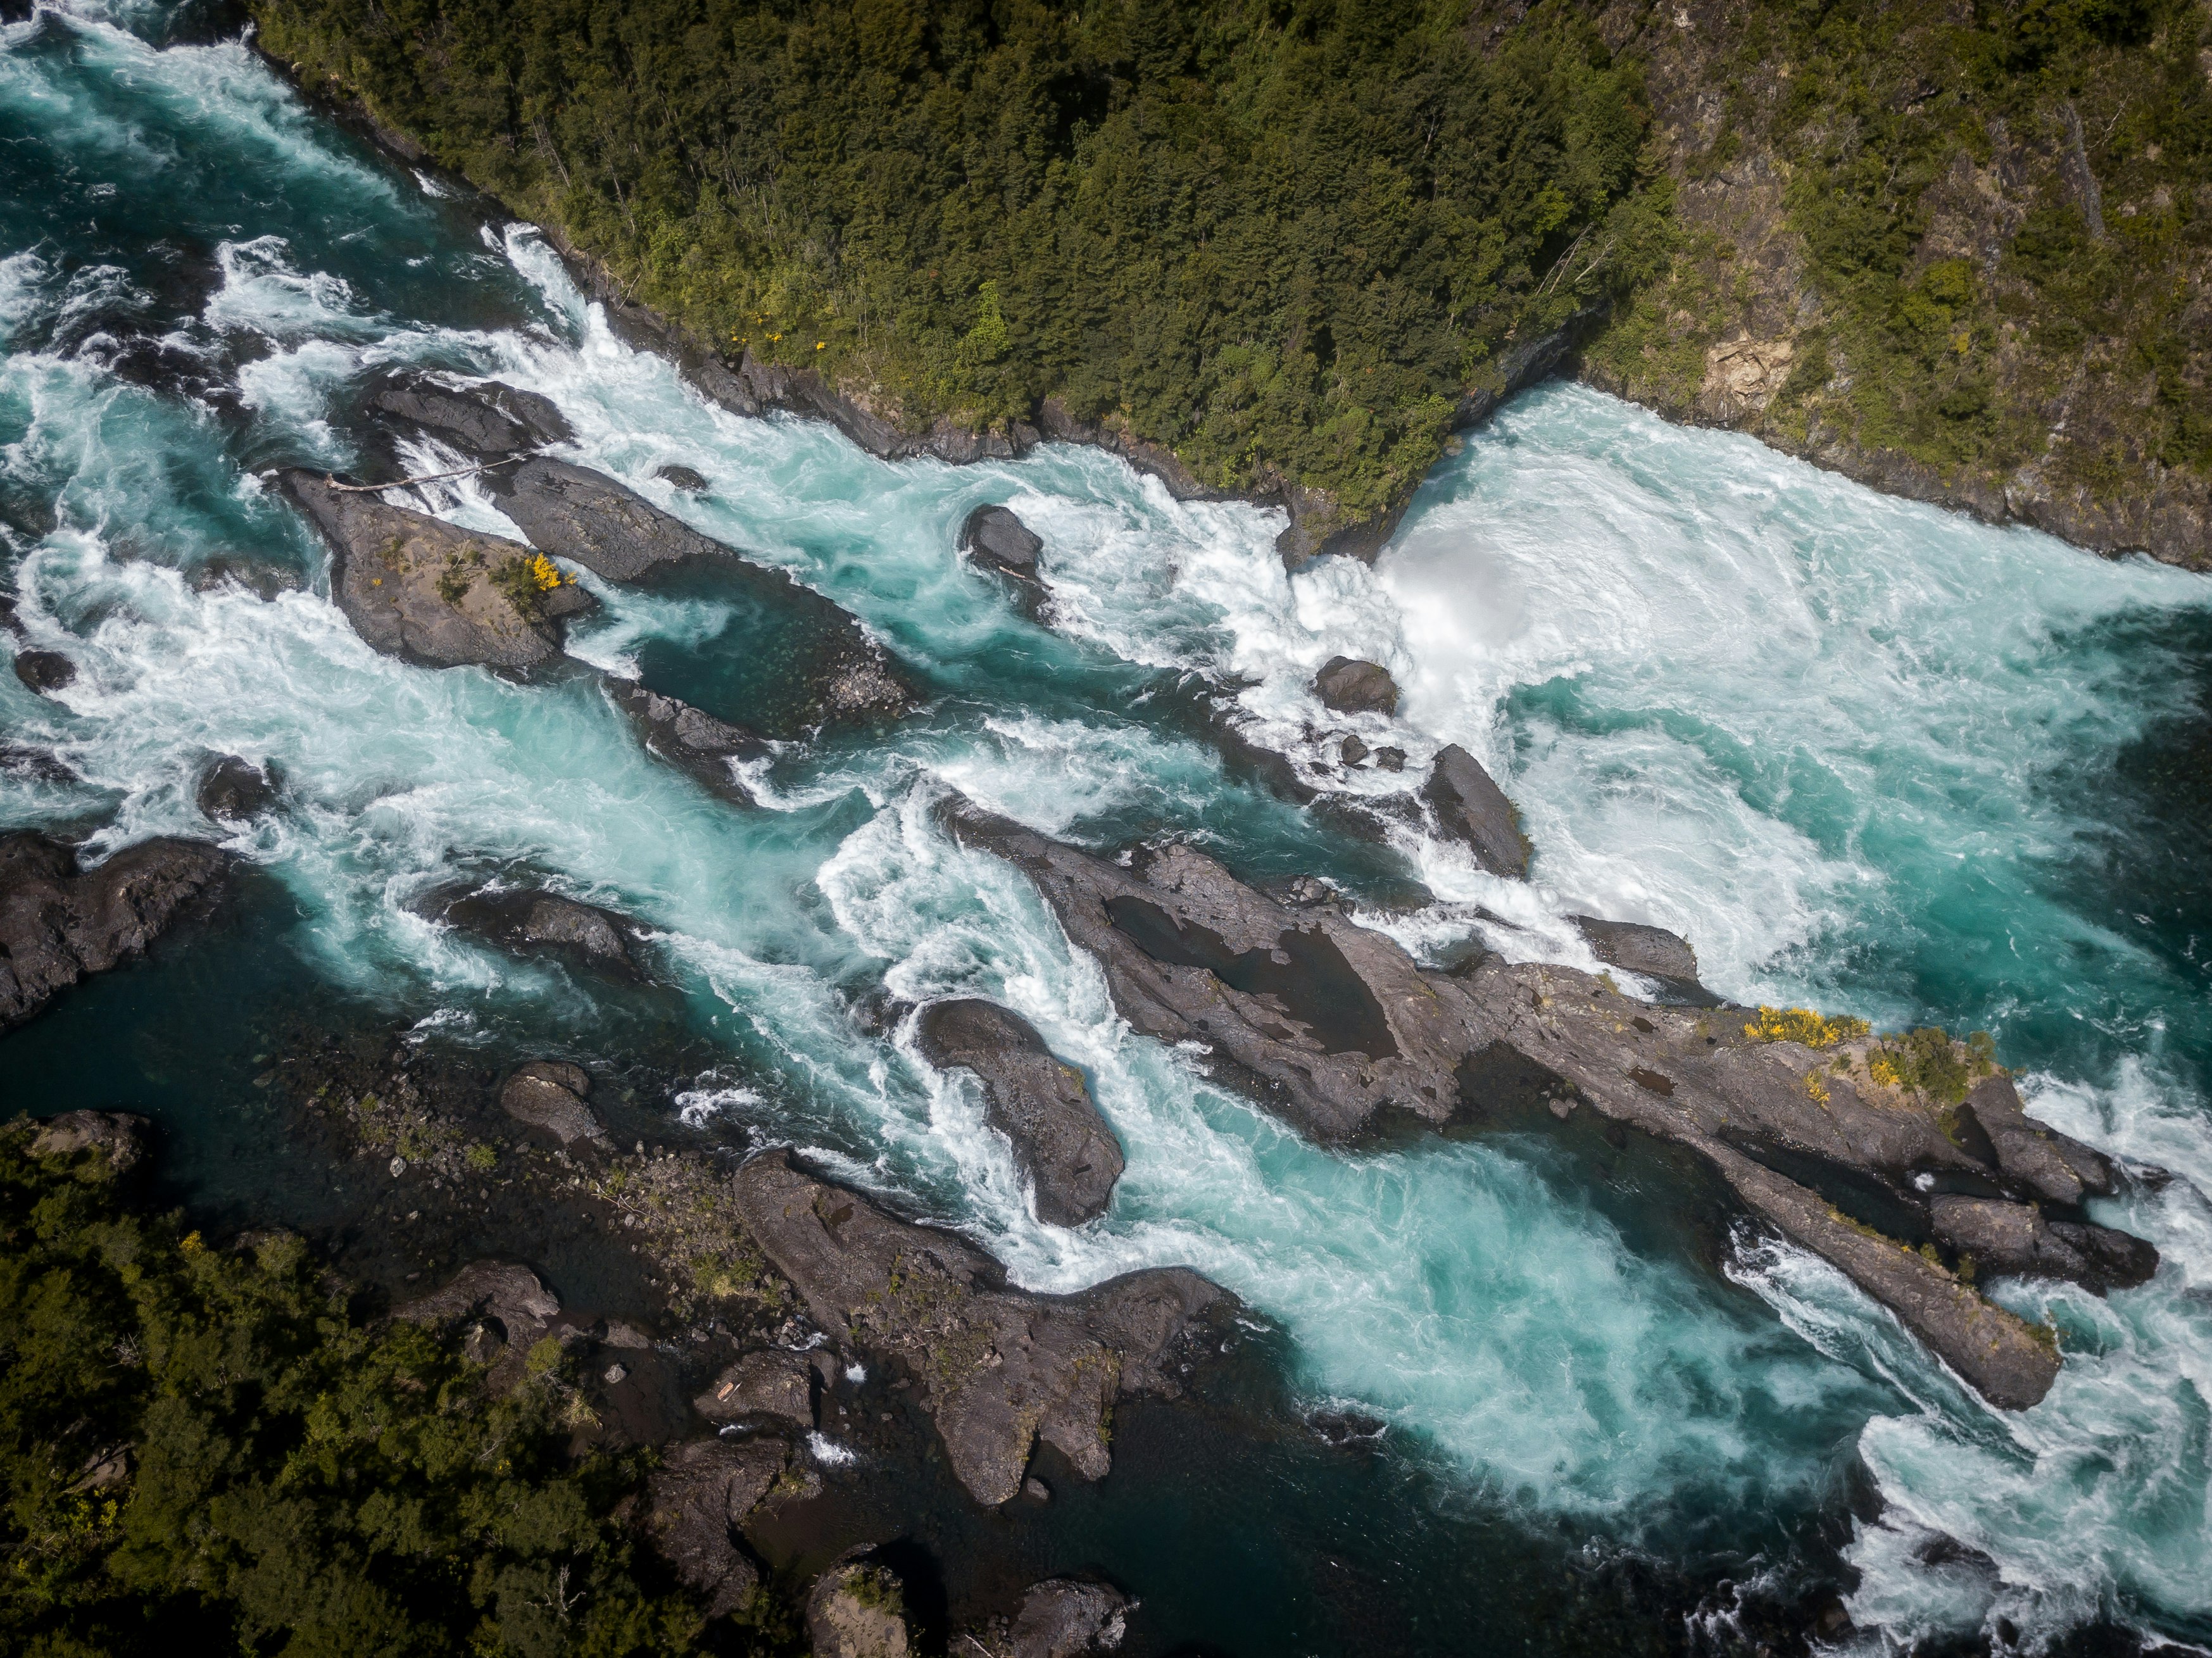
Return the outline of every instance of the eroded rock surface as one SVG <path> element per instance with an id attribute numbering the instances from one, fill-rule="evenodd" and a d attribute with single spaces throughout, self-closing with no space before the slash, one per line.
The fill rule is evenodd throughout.
<path id="1" fill-rule="evenodd" d="M 685 702 L 628 682 L 609 681 L 608 695 L 631 720 L 647 746 L 690 773 L 713 792 L 741 805 L 753 805 L 750 795 L 735 779 L 730 762 L 763 756 L 769 751 L 767 744 L 753 732 L 717 719 Z"/>
<path id="2" fill-rule="evenodd" d="M 1079 1072 L 1057 1060 L 1028 1022 L 996 1004 L 969 999 L 934 1004 L 924 1011 L 919 1024 L 923 1051 L 939 1066 L 963 1066 L 975 1072 L 985 1088 L 988 1121 L 1011 1141 L 1018 1166 L 1033 1184 L 1038 1218 L 1058 1225 L 1079 1225 L 1103 1213 L 1126 1162 L 1121 1148 L 1092 1101 Z"/>
<path id="3" fill-rule="evenodd" d="M 16 677 L 25 687 L 42 695 L 69 687 L 77 677 L 75 664 L 61 653 L 42 648 L 27 648 L 17 651 L 12 665 Z"/>
<path id="4" fill-rule="evenodd" d="M 955 1235 L 897 1219 L 863 1196 L 807 1174 L 786 1151 L 755 1156 L 736 1175 L 733 1193 L 748 1232 L 805 1299 L 817 1324 L 910 1374 L 944 1442 L 951 1470 L 977 1501 L 994 1507 L 1017 1496 L 1035 1442 L 1052 1443 L 1085 1479 L 1100 1479 L 1111 1467 L 1105 1429 L 1113 1401 L 1129 1394 L 1176 1394 L 1172 1362 L 1182 1339 L 1208 1311 L 1234 1305 L 1230 1295 L 1190 1271 L 1170 1268 L 1131 1273 L 1073 1297 L 1039 1296 L 1011 1288 L 999 1263 Z"/>
<path id="5" fill-rule="evenodd" d="M 816 1425 L 817 1415 L 814 1396 L 817 1372 L 803 1354 L 773 1349 L 746 1354 L 725 1369 L 694 1401 L 695 1407 L 710 1421 L 720 1424 L 741 1421 L 750 1418 L 769 1418 L 808 1430 Z"/>
<path id="6" fill-rule="evenodd" d="M 1314 694 L 1324 705 L 1338 712 L 1395 714 L 1401 694 L 1388 670 L 1375 663 L 1338 656 L 1330 659 L 1317 673 L 1312 684 Z"/>
<path id="7" fill-rule="evenodd" d="M 0 1030 L 32 1017 L 58 992 L 143 950 L 171 923 L 184 903 L 211 887 L 226 866 L 224 853 L 203 843 L 164 838 L 140 842 L 89 870 L 81 869 L 74 849 L 31 830 L 0 836 Z"/>
<path id="8" fill-rule="evenodd" d="M 1471 847 L 1480 866 L 1492 873 L 1517 878 L 1526 878 L 1531 847 L 1521 830 L 1518 811 L 1478 760 L 1456 744 L 1438 752 L 1422 793 L 1433 808 L 1443 832 Z"/>
<path id="9" fill-rule="evenodd" d="M 1026 1594 L 1010 1634 L 1006 1658 L 1085 1658 L 1118 1649 L 1125 1632 L 1128 1598 L 1109 1585 L 1062 1578 L 1036 1583 Z"/>
<path id="10" fill-rule="evenodd" d="M 1607 920 L 1586 915 L 1570 916 L 1599 959 L 1613 966 L 1650 977 L 1695 986 L 1698 970 L 1695 952 L 1686 940 L 1670 931 L 1650 925 Z"/>
<path id="11" fill-rule="evenodd" d="M 506 1391 L 521 1378 L 528 1351 L 544 1336 L 562 1309 L 558 1297 L 527 1267 L 514 1262 L 483 1260 L 467 1264 L 441 1287 L 395 1309 L 395 1316 L 426 1326 L 461 1329 L 465 1352 L 491 1367 L 488 1382 L 495 1391 Z"/>
<path id="12" fill-rule="evenodd" d="M 520 1067 L 503 1085 L 498 1102 L 508 1116 L 552 1134 L 566 1145 L 580 1139 L 606 1145 L 605 1133 L 584 1102 L 591 1088 L 588 1075 L 579 1066 L 559 1061 L 532 1061 Z"/>
<path id="13" fill-rule="evenodd" d="M 706 1598 L 708 1617 L 720 1617 L 750 1602 L 760 1582 L 759 1567 L 737 1540 L 736 1529 L 771 1493 L 790 1464 L 790 1448 L 783 1440 L 762 1437 L 733 1440 L 719 1438 L 686 1442 L 673 1448 L 648 1482 L 648 1535 L 681 1581 Z"/>
<path id="14" fill-rule="evenodd" d="M 408 374 L 396 379 L 369 395 L 367 405 L 377 413 L 432 434 L 477 461 L 489 461 L 571 440 L 575 434 L 550 398 L 496 381 L 479 383 L 463 389 L 450 388 L 421 374 Z"/>

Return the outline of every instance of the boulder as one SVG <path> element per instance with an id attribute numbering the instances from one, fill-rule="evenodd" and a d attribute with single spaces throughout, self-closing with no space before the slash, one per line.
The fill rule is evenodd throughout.
<path id="1" fill-rule="evenodd" d="M 1018 1495 L 1033 1447 L 1040 1439 L 1059 1449 L 1082 1479 L 1099 1479 L 1110 1469 L 1106 1416 L 1119 1396 L 1179 1393 L 1174 1364 L 1184 1337 L 1208 1315 L 1234 1308 L 1234 1297 L 1192 1272 L 1167 1268 L 1133 1272 L 1073 1296 L 1038 1295 L 1010 1287 L 998 1262 L 953 1234 L 896 1219 L 866 1197 L 808 1174 L 786 1150 L 750 1158 L 737 1173 L 732 1194 L 746 1230 L 804 1298 L 816 1323 L 845 1344 L 908 1371 L 944 1443 L 951 1470 L 976 1501 L 994 1508 Z"/>
<path id="2" fill-rule="evenodd" d="M 462 1326 L 463 1352 L 492 1366 L 488 1382 L 495 1391 L 506 1391 L 520 1380 L 530 1349 L 544 1336 L 561 1309 L 559 1300 L 528 1267 L 512 1262 L 482 1260 L 467 1264 L 443 1286 L 396 1309 L 395 1317 L 436 1328 Z"/>
<path id="3" fill-rule="evenodd" d="M 609 695 L 630 720 L 648 748 L 686 770 L 713 792 L 738 805 L 752 805 L 751 795 L 735 780 L 730 762 L 759 757 L 769 752 L 767 743 L 752 732 L 717 719 L 689 704 L 634 683 L 611 680 L 606 683 Z"/>
<path id="4" fill-rule="evenodd" d="M 805 1614 L 812 1658 L 908 1658 L 912 1648 L 906 1619 L 903 1589 L 896 1576 L 881 1565 L 847 1557 L 822 1575 L 810 1597 Z"/>
<path id="5" fill-rule="evenodd" d="M 217 757 L 201 772 L 194 797 L 202 814 L 219 822 L 245 823 L 258 816 L 276 803 L 279 785 L 272 767 L 257 766 L 239 756 L 227 755 Z"/>
<path id="6" fill-rule="evenodd" d="M 1356 735 L 1345 736 L 1340 746 L 1340 758 L 1343 765 L 1348 768 L 1358 767 L 1367 759 L 1370 752 L 1369 746 Z"/>
<path id="7" fill-rule="evenodd" d="M 156 838 L 126 848 L 91 870 L 82 869 L 72 848 L 30 830 L 0 835 L 0 1030 L 29 1018 L 61 989 L 143 951 L 173 920 L 187 901 L 211 889 L 226 866 L 226 857 L 215 847 L 192 841 Z"/>
<path id="8" fill-rule="evenodd" d="M 703 493 L 709 489 L 708 479 L 693 469 L 678 464 L 668 464 L 657 468 L 655 476 L 681 491 L 694 494 Z"/>
<path id="9" fill-rule="evenodd" d="M 1578 914 L 1567 918 L 1577 926 L 1598 958 L 1612 966 L 1646 976 L 1695 985 L 1698 964 L 1688 942 L 1672 932 L 1653 926 L 1607 920 Z"/>
<path id="10" fill-rule="evenodd" d="M 426 907 L 434 918 L 467 929 L 518 955 L 556 953 L 581 964 L 624 979 L 639 980 L 644 976 L 629 950 L 629 942 L 636 928 L 624 918 L 599 908 L 554 894 L 533 890 L 487 886 L 461 896 L 438 895 Z"/>
<path id="11" fill-rule="evenodd" d="M 54 651 L 36 648 L 18 650 L 14 660 L 14 671 L 21 683 L 41 695 L 68 687 L 76 678 L 76 667 L 68 657 Z"/>
<path id="12" fill-rule="evenodd" d="M 570 586 L 546 594 L 533 576 L 531 550 L 502 538 L 467 531 L 425 514 L 385 504 L 374 493 L 343 491 L 327 480 L 295 471 L 280 474 L 280 484 L 300 504 L 332 550 L 332 598 L 365 641 L 380 652 L 422 665 L 439 667 L 468 665 L 521 670 L 548 663 L 561 654 L 558 612 L 571 614 L 589 598 Z"/>
<path id="13" fill-rule="evenodd" d="M 919 1033 L 922 1048 L 933 1065 L 969 1068 L 983 1083 L 988 1122 L 1011 1141 L 1018 1165 L 1032 1184 L 1038 1218 L 1050 1224 L 1079 1225 L 1104 1213 L 1125 1162 L 1121 1146 L 1090 1096 L 1080 1072 L 1054 1058 L 1033 1028 L 1012 1011 L 984 1000 L 962 999 L 933 1004 L 921 1017 Z"/>
<path id="14" fill-rule="evenodd" d="M 959 550 L 975 562 L 1029 582 L 1036 581 L 1042 542 L 1011 509 L 1000 505 L 983 505 L 973 509 L 963 524 L 959 537 Z"/>
<path id="15" fill-rule="evenodd" d="M 499 1097 L 500 1107 L 512 1118 L 553 1134 L 564 1146 L 580 1139 L 605 1146 L 608 1138 L 583 1101 L 589 1090 L 589 1078 L 579 1067 L 563 1063 L 538 1061 L 523 1065 L 506 1081 Z"/>
<path id="16" fill-rule="evenodd" d="M 815 1370 L 804 1356 L 781 1350 L 769 1350 L 746 1354 L 724 1370 L 694 1401 L 695 1407 L 708 1420 L 720 1424 L 757 1416 L 775 1418 L 806 1430 L 816 1426 Z"/>
<path id="17" fill-rule="evenodd" d="M 2016 1089 L 2009 1078 L 1999 1073 L 1977 1082 L 1959 1114 L 1961 1131 L 1980 1130 L 2000 1170 L 2037 1197 L 2063 1205 L 2078 1205 L 2086 1195 L 2109 1195 L 2115 1188 L 2112 1165 L 2100 1153 L 2026 1116 Z"/>
<path id="18" fill-rule="evenodd" d="M 125 1175 L 144 1160 L 151 1125 L 146 1118 L 131 1114 L 80 1110 L 61 1114 L 40 1121 L 29 1146 L 32 1156 L 71 1157 L 86 1150 L 95 1149 L 103 1153 L 112 1174 Z"/>
<path id="19" fill-rule="evenodd" d="M 681 1582 L 706 1599 L 708 1617 L 717 1618 L 740 1609 L 752 1599 L 760 1581 L 759 1568 L 734 1537 L 733 1530 L 769 1496 L 790 1464 L 790 1448 L 781 1440 L 758 1437 L 741 1440 L 711 1439 L 686 1442 L 673 1448 L 647 1483 L 647 1533 Z"/>
<path id="20" fill-rule="evenodd" d="M 1384 746 L 1376 750 L 1374 756 L 1377 767 L 1382 770 L 1395 774 L 1402 772 L 1407 757 L 1403 750 L 1392 746 Z"/>
<path id="21" fill-rule="evenodd" d="M 1311 683 L 1314 694 L 1326 707 L 1340 713 L 1375 713 L 1395 714 L 1401 694 L 1389 671 L 1378 664 L 1338 656 L 1326 663 Z"/>
<path id="22" fill-rule="evenodd" d="M 2146 1283 L 2157 1269 L 2160 1254 L 2149 1242 L 2092 1223 L 2047 1220 L 2034 1205 L 1947 1193 L 1932 1198 L 1929 1206 L 1934 1232 L 1940 1242 L 1975 1263 L 1978 1273 L 2059 1278 L 2079 1283 L 2100 1293 Z"/>
<path id="23" fill-rule="evenodd" d="M 1125 1618 L 1130 1604 L 1127 1596 L 1106 1584 L 1064 1578 L 1048 1580 L 1029 1588 L 1012 1625 L 1006 1658 L 1086 1658 L 1118 1649 L 1125 1635 Z"/>
<path id="24" fill-rule="evenodd" d="M 1519 813 L 1481 764 L 1464 749 L 1454 744 L 1439 751 L 1422 793 L 1433 807 L 1443 832 L 1469 845 L 1481 867 L 1496 875 L 1523 879 L 1526 875 L 1531 849 L 1520 828 Z"/>
<path id="25" fill-rule="evenodd" d="M 461 390 L 444 386 L 420 373 L 401 375 L 372 393 L 367 402 L 370 410 L 431 434 L 478 461 L 489 461 L 574 440 L 574 429 L 551 399 L 495 381 L 482 382 Z"/>

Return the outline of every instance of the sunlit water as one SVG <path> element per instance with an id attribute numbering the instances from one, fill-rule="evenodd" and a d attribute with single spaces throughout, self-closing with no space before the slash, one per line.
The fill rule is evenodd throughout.
<path id="1" fill-rule="evenodd" d="M 743 1124 L 903 1194 L 986 1241 L 1025 1284 L 1073 1289 L 1141 1264 L 1193 1265 L 1234 1289 L 1286 1333 L 1297 1390 L 1358 1405 L 1401 1431 L 1468 1500 L 1567 1522 L 1617 1546 L 1767 1559 L 1854 1455 L 1886 1501 L 1856 1528 L 1849 1603 L 1866 1643 L 2015 1631 L 2029 1643 L 2099 1618 L 2167 1636 L 2212 1638 L 2212 1081 L 2202 805 L 2171 752 L 2203 751 L 2212 587 L 1891 501 L 1778 458 L 1746 439 L 1673 428 L 1588 392 L 1554 386 L 1518 400 L 1425 489 L 1395 546 L 1373 571 L 1337 560 L 1286 576 L 1272 551 L 1276 515 L 1235 505 L 1188 505 L 1095 451 L 961 469 L 872 461 L 826 427 L 739 418 L 704 404 L 609 332 L 526 229 L 485 230 L 473 208 L 363 150 L 302 106 L 242 46 L 149 45 L 164 14 L 40 14 L 0 31 L 0 519 L 22 623 L 79 664 L 74 687 L 42 700 L 0 675 L 0 722 L 57 751 L 77 784 L 0 775 L 0 823 L 94 829 L 94 852 L 157 833 L 209 834 L 190 799 L 214 752 L 276 761 L 289 808 L 232 847 L 265 868 L 296 908 L 294 945 L 320 982 L 425 1022 L 443 1040 L 590 1028 L 596 992 L 556 969 L 525 967 L 424 921 L 409 902 L 459 872 L 522 867 L 652 928 L 682 1017 L 720 1056 L 665 1108 L 695 1123 Z M 1020 877 L 954 847 L 930 811 L 948 787 L 1049 831 L 1102 846 L 1178 831 L 1259 879 L 1314 871 L 1359 896 L 1419 877 L 1437 901 L 1416 913 L 1371 914 L 1417 950 L 1481 932 L 1493 946 L 1589 964 L 1564 916 L 1589 909 L 1685 932 L 1715 987 L 1996 1033 L 2033 1109 L 2125 1160 L 2171 1171 L 2106 1217 L 2159 1245 L 2166 1264 L 2150 1284 L 2106 1300 L 2039 1284 L 2000 1292 L 2059 1321 L 2068 1362 L 2051 1397 L 2019 1415 L 1990 1412 L 1833 1272 L 1746 1234 L 1719 1278 L 1584 1194 L 1571 1157 L 1540 1140 L 1424 1143 L 1354 1156 L 1325 1153 L 1115 1019 L 1102 982 Z M 576 456 L 845 604 L 917 672 L 931 701 L 890 732 L 790 746 L 748 780 L 764 803 L 743 814 L 640 749 L 594 679 L 520 684 L 380 657 L 325 596 L 321 551 L 257 476 L 284 462 L 343 466 L 354 456 L 346 402 L 365 373 L 391 362 L 496 376 L 553 397 L 575 425 Z M 1005 1000 L 1085 1071 L 1130 1156 L 1111 1213 L 1067 1233 L 1036 1223 L 1005 1146 L 963 1083 L 919 1060 L 902 1019 L 872 1010 L 980 993 Z M 744 647 L 739 604 L 697 584 L 659 596 L 595 586 L 605 605 L 570 647 L 584 661 L 713 704 Z M 1442 744 L 1463 743 L 1520 802 L 1538 853 L 1526 886 L 1425 837 L 1402 798 Z M 1382 847 L 1354 840 L 1231 768 L 1192 713 L 1191 679 L 1241 686 L 1249 734 L 1297 755 L 1310 778 L 1377 801 Z M 954 550 L 975 503 L 1010 502 L 1045 537 L 1043 626 Z M 1329 656 L 1367 656 L 1406 688 L 1399 717 L 1329 714 L 1304 689 Z M 1410 756 L 1399 774 L 1317 773 L 1343 733 Z M 465 483 L 417 502 L 479 529 L 510 527 Z M 1995 1564 L 1920 1558 L 1938 1533 Z M 653 475 L 672 461 L 711 489 L 678 496 Z"/>

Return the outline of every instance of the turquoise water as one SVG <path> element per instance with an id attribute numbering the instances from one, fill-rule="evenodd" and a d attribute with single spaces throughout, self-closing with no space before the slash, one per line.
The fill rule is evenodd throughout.
<path id="1" fill-rule="evenodd" d="M 1360 1521 L 1458 1538 L 1468 1516 L 1752 1579 L 1838 1570 L 1867 1650 L 1941 1636 L 2043 1642 L 2087 1624 L 2212 1639 L 2212 1301 L 2207 726 L 2212 726 L 2212 586 L 1881 498 L 1728 435 L 1682 430 L 1573 386 L 1523 397 L 1438 471 L 1380 564 L 1281 571 L 1267 512 L 1177 502 L 1106 455 L 1067 448 L 981 468 L 876 463 L 826 427 L 728 416 L 611 337 L 539 240 L 369 153 L 296 101 L 237 43 L 157 46 L 171 20 L 41 12 L 0 33 L 0 531 L 28 630 L 79 663 L 77 684 L 42 700 L 0 675 L 0 729 L 58 750 L 81 783 L 0 776 L 0 824 L 78 823 L 99 851 L 158 832 L 204 835 L 191 780 L 213 751 L 279 762 L 289 809 L 229 843 L 256 865 L 277 982 L 490 1054 L 554 1034 L 687 1068 L 649 1107 L 712 1132 L 788 1140 L 973 1232 L 1031 1285 L 1072 1289 L 1144 1263 L 1192 1264 L 1247 1298 L 1298 1397 L 1380 1415 L 1425 1507 Z M 2166 1255 L 2153 1283 L 2107 1301 L 2039 1284 L 2002 1293 L 2059 1321 L 2069 1360 L 2050 1400 L 2019 1417 L 1986 1411 L 1820 1262 L 1743 1234 L 1719 1263 L 1665 1189 L 1603 1184 L 1580 1152 L 1538 1137 L 1423 1143 L 1350 1157 L 1316 1151 L 1124 1026 L 1024 880 L 944 837 L 929 811 L 945 788 L 1093 845 L 1182 833 L 1256 879 L 1313 871 L 1377 899 L 1424 881 L 1435 902 L 1370 917 L 1421 950 L 1475 935 L 1514 955 L 1590 963 L 1564 916 L 1585 908 L 1681 929 L 1722 991 L 1994 1031 L 2045 1120 L 2175 1178 L 2110 1206 Z M 763 809 L 738 813 L 647 755 L 591 678 L 531 685 L 404 666 L 368 651 L 325 600 L 321 553 L 256 478 L 281 462 L 347 463 L 352 389 L 398 361 L 497 376 L 560 402 L 583 459 L 848 607 L 914 671 L 929 704 L 896 728 L 785 746 L 748 774 Z M 1039 1225 L 972 1092 L 921 1061 L 899 1007 L 963 992 L 1004 999 L 1085 1070 L 1130 1156 L 1111 1213 L 1075 1234 Z M 410 902 L 465 871 L 520 869 L 644 920 L 665 992 L 644 1009 L 555 968 L 525 967 L 417 918 Z M 652 595 L 607 588 L 574 653 L 744 719 L 748 663 L 775 619 L 696 582 Z M 1539 853 L 1529 884 L 1496 882 L 1388 811 L 1445 741 L 1481 754 L 1522 806 Z M 66 1009 L 8 1041 L 37 1071 L 155 1103 L 187 1148 L 239 1140 L 238 1079 L 165 1067 L 148 1040 L 69 1072 Z M 1231 694 L 1247 734 L 1315 765 L 1346 731 L 1408 751 L 1407 772 L 1308 775 L 1379 808 L 1370 835 L 1280 799 L 1222 750 L 1200 710 L 1206 686 Z M 1006 501 L 1045 537 L 1048 603 L 1036 623 L 954 554 L 956 526 L 978 501 Z M 1338 652 L 1387 662 L 1408 692 L 1399 719 L 1327 715 L 1303 687 Z M 493 531 L 498 509 L 465 483 L 418 504 Z M 710 480 L 696 499 L 653 477 L 675 461 Z M 173 1019 L 150 974 L 131 1017 Z M 210 982 L 168 993 L 205 1026 Z M 1844 1503 L 1856 1468 L 1881 1501 Z"/>

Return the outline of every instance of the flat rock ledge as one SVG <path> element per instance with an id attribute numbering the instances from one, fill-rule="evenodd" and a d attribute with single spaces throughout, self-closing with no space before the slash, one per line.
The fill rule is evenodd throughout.
<path id="1" fill-rule="evenodd" d="M 1186 1269 L 1158 1269 L 1129 1274 L 1071 1297 L 1036 1295 L 1010 1287 L 998 1262 L 952 1234 L 899 1220 L 862 1195 L 807 1174 L 787 1151 L 753 1157 L 734 1176 L 735 1201 L 747 1230 L 804 1298 L 817 1325 L 910 1376 L 943 1441 L 951 1470 L 977 1502 L 994 1508 L 1018 1496 L 1036 1442 L 1053 1444 L 1084 1479 L 1099 1479 L 1110 1470 L 1107 1424 L 1115 1399 L 1139 1394 L 1177 1394 L 1175 1360 L 1184 1334 L 1236 1303 L 1229 1293 Z"/>
<path id="2" fill-rule="evenodd" d="M 968 999 L 933 1004 L 920 1017 L 919 1035 L 923 1051 L 936 1066 L 963 1067 L 974 1072 L 984 1086 L 988 1121 L 1011 1142 L 1018 1164 L 1033 1187 L 1036 1214 L 1048 1224 L 1078 1226 L 1104 1213 L 1126 1163 L 1122 1149 L 1091 1099 L 1080 1072 L 1056 1059 L 1034 1029 L 1018 1016 L 988 1001 Z"/>
<path id="3" fill-rule="evenodd" d="M 1986 1299 L 1974 1285 L 1978 1272 L 2041 1272 L 2099 1288 L 2140 1281 L 2156 1267 L 2151 1246 L 2086 1220 L 2072 1206 L 2113 1187 L 2105 1159 L 2027 1118 L 2008 1078 L 1992 1069 L 1955 1108 L 1883 1078 L 1877 1039 L 1782 1041 L 1754 1010 L 1646 1005 L 1574 969 L 1485 958 L 1451 975 L 1421 969 L 1397 943 L 1328 908 L 1291 910 L 1237 881 L 1218 863 L 1182 846 L 1140 850 L 1124 867 L 953 800 L 944 811 L 954 836 L 1027 872 L 1073 942 L 1099 961 L 1118 1010 L 1140 1031 L 1203 1053 L 1205 1067 L 1316 1139 L 1349 1141 L 1404 1120 L 1431 1125 L 1498 1121 L 1534 1090 L 1561 1117 L 1580 1106 L 1697 1154 L 1755 1217 L 1839 1268 L 1993 1404 L 2022 1409 L 2045 1396 L 2060 1363 L 2054 1336 Z M 1972 1211 L 1931 1201 L 1930 1193 L 1982 1193 Z"/>
<path id="4" fill-rule="evenodd" d="M 59 991 L 143 951 L 172 923 L 185 903 L 213 887 L 227 866 L 226 854 L 204 843 L 164 838 L 139 842 L 90 870 L 81 869 L 75 849 L 32 830 L 0 835 L 0 1031 L 32 1017 Z"/>

